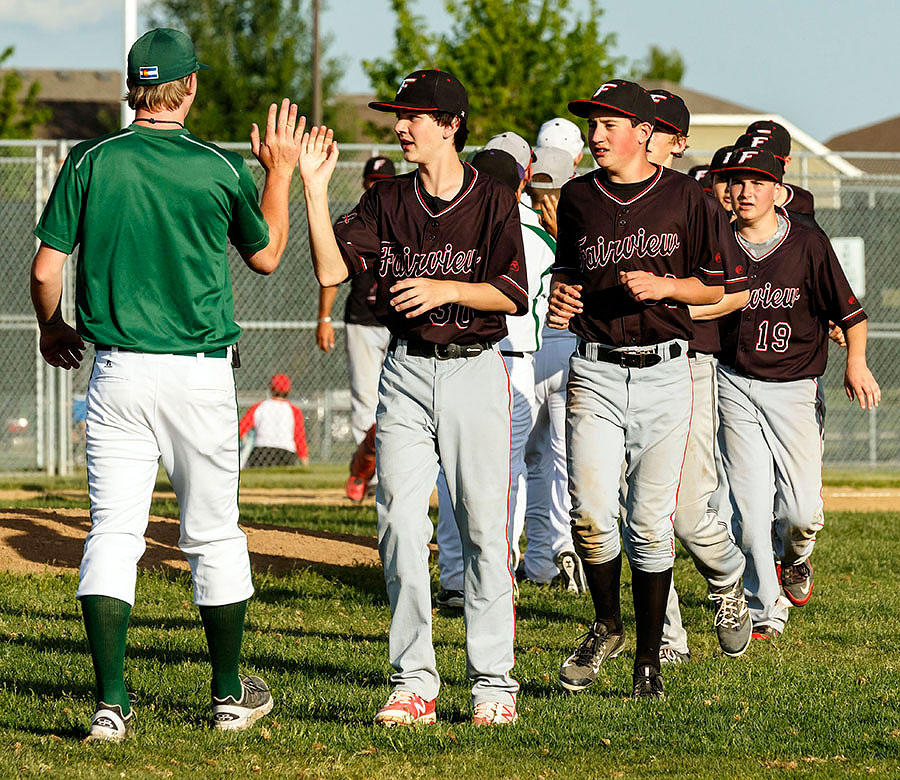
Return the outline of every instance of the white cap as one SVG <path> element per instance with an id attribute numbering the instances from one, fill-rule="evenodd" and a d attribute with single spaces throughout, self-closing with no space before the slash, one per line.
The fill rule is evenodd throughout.
<path id="1" fill-rule="evenodd" d="M 526 140 L 517 134 L 512 132 L 505 132 L 494 136 L 485 144 L 484 149 L 497 149 L 506 152 L 512 156 L 521 170 L 519 172 L 520 178 L 523 178 L 527 169 L 533 158 L 533 154 L 530 146 Z"/>
<path id="2" fill-rule="evenodd" d="M 540 173 L 550 175 L 551 182 L 540 182 L 530 181 L 528 186 L 538 189 L 559 189 L 573 176 L 574 158 L 566 151 L 560 148 L 546 146 L 548 147 L 536 147 L 535 152 L 535 160 L 532 166 L 532 176 Z"/>
<path id="3" fill-rule="evenodd" d="M 544 123 L 539 130 L 537 138 L 537 147 L 555 147 L 565 150 L 575 159 L 584 151 L 585 142 L 578 126 L 570 120 L 560 117 L 556 117 Z"/>

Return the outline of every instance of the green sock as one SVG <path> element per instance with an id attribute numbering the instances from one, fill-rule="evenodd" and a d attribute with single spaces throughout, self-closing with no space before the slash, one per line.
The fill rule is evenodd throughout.
<path id="1" fill-rule="evenodd" d="M 247 600 L 236 603 L 214 607 L 200 606 L 199 609 L 207 640 L 212 668 L 212 694 L 217 698 L 222 699 L 232 695 L 236 700 L 242 697 L 242 687 L 238 674 L 238 670 Z"/>
<path id="2" fill-rule="evenodd" d="M 130 711 L 130 704 L 124 680 L 124 661 L 126 638 L 131 606 L 126 602 L 111 597 L 101 596 L 86 596 L 81 598 L 82 613 L 95 672 L 97 699 L 111 705 L 120 705 L 123 715 L 127 716 Z"/>

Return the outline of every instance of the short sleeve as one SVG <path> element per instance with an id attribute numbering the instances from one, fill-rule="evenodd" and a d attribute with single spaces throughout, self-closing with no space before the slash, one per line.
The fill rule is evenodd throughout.
<path id="1" fill-rule="evenodd" d="M 826 314 L 828 318 L 845 329 L 857 324 L 867 318 L 862 306 L 851 288 L 829 241 L 821 235 L 815 235 L 816 243 L 820 243 L 824 249 L 824 262 L 821 272 L 813 274 L 813 283 L 815 287 L 815 294 L 819 310 Z"/>
<path id="2" fill-rule="evenodd" d="M 269 242 L 269 229 L 259 205 L 256 184 L 246 163 L 242 160 L 239 169 L 238 191 L 233 204 L 228 236 L 231 243 L 242 255 L 252 254 L 265 248 Z"/>
<path id="3" fill-rule="evenodd" d="M 379 255 L 381 246 L 377 215 L 380 207 L 378 185 L 376 184 L 363 194 L 357 206 L 352 210 L 338 219 L 334 225 L 335 237 L 341 254 L 350 276 L 355 276 L 372 267 L 373 262 Z"/>
<path id="4" fill-rule="evenodd" d="M 726 293 L 735 293 L 749 290 L 748 259 L 739 246 L 726 212 L 719 206 L 718 202 L 707 198 L 707 206 L 713 210 L 714 226 L 722 260 L 723 276 L 723 281 Z"/>
<path id="5" fill-rule="evenodd" d="M 79 242 L 81 221 L 83 210 L 85 187 L 79 176 L 78 169 L 71 153 L 64 162 L 36 228 L 33 233 L 43 242 L 52 248 L 70 255 Z"/>
<path id="6" fill-rule="evenodd" d="M 516 306 L 515 316 L 527 313 L 529 305 L 527 269 L 518 205 L 514 198 L 510 198 L 508 205 L 505 200 L 498 207 L 498 223 L 493 233 L 493 239 L 488 262 L 488 277 L 486 281 L 508 297 Z"/>
<path id="7" fill-rule="evenodd" d="M 688 184 L 693 185 L 687 199 L 688 231 L 690 246 L 686 248 L 689 267 L 688 276 L 696 277 L 707 286 L 724 286 L 725 276 L 722 251 L 720 247 L 720 239 L 717 233 L 717 218 L 705 202 L 706 197 L 697 181 L 688 179 Z"/>

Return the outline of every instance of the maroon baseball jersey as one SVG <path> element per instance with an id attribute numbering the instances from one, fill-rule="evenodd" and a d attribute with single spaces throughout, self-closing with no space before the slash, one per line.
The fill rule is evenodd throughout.
<path id="1" fill-rule="evenodd" d="M 644 189 L 625 201 L 611 192 L 605 171 L 600 170 L 575 178 L 563 186 L 558 207 L 558 241 L 554 271 L 563 273 L 582 286 L 583 313 L 572 318 L 569 328 L 584 340 L 616 346 L 650 345 L 678 338 L 689 340 L 694 335 L 687 305 L 666 301 L 643 303 L 634 300 L 619 281 L 619 271 L 641 270 L 676 278 L 698 277 L 706 285 L 724 285 L 724 272 L 715 234 L 715 222 L 701 186 L 688 176 L 659 167 Z"/>
<path id="2" fill-rule="evenodd" d="M 730 222 L 730 214 L 723 209 L 715 198 L 707 195 L 704 202 L 711 211 L 715 224 L 716 235 L 721 255 L 724 274 L 723 282 L 726 294 L 746 291 L 749 286 L 746 258 L 738 246 Z M 716 320 L 694 320 L 693 324 L 694 336 L 688 347 L 696 352 L 714 354 L 720 350 L 719 328 Z"/>
<path id="3" fill-rule="evenodd" d="M 527 280 L 518 205 L 512 190 L 488 176 L 483 176 L 467 165 L 466 183 L 458 195 L 437 212 L 431 210 L 417 171 L 381 181 L 365 192 L 356 208 L 337 221 L 334 228 L 338 244 L 351 276 L 373 267 L 376 283 L 374 311 L 377 318 L 395 337 L 441 344 L 467 344 L 499 341 L 508 333 L 503 312 L 483 312 L 455 304 L 445 304 L 411 320 L 391 306 L 391 288 L 397 281 L 415 277 L 492 284 L 515 303 L 517 316 L 528 310 Z"/>
<path id="4" fill-rule="evenodd" d="M 782 206 L 786 210 L 805 215 L 814 216 L 814 197 L 811 192 L 796 185 L 782 184 L 787 194 L 787 199 Z"/>
<path id="5" fill-rule="evenodd" d="M 742 374 L 766 380 L 783 381 L 822 376 L 826 368 L 828 320 L 832 320 L 845 330 L 866 319 L 866 315 L 848 283 L 829 241 L 820 231 L 788 220 L 788 229 L 782 240 L 759 260 L 743 247 L 741 238 L 734 225 L 736 238 L 748 265 L 750 278 L 750 300 L 744 309 L 726 318 L 722 334 L 723 347 L 719 360 Z"/>

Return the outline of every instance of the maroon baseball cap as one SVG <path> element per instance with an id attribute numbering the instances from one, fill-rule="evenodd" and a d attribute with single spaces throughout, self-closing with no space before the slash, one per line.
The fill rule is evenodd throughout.
<path id="1" fill-rule="evenodd" d="M 728 158 L 728 154 L 737 147 L 734 145 L 728 145 L 720 148 L 715 152 L 709 165 L 709 174 L 717 173 L 721 170 Z"/>
<path id="2" fill-rule="evenodd" d="M 744 147 L 745 148 L 735 148 L 727 154 L 723 166 L 716 172 L 730 177 L 736 174 L 746 173 L 761 176 L 781 184 L 783 173 L 783 164 L 772 152 L 764 149 Z"/>
<path id="3" fill-rule="evenodd" d="M 785 127 L 771 120 L 760 120 L 749 125 L 744 133 L 753 141 L 748 145 L 754 148 L 764 148 L 771 152 L 777 157 L 785 158 L 791 154 L 791 136 Z"/>
<path id="4" fill-rule="evenodd" d="M 363 179 L 378 180 L 393 177 L 395 174 L 395 167 L 393 161 L 386 157 L 382 156 L 375 156 L 366 161 L 363 174 Z"/>
<path id="5" fill-rule="evenodd" d="M 669 133 L 679 133 L 686 136 L 689 130 L 690 120 L 690 113 L 686 105 L 681 97 L 669 91 L 662 89 L 656 89 L 648 92 L 655 105 L 656 130 Z"/>
<path id="6" fill-rule="evenodd" d="M 635 82 L 617 79 L 603 83 L 589 99 L 569 101 L 568 108 L 571 113 L 586 119 L 592 111 L 599 107 L 612 110 L 614 113 L 637 119 L 641 122 L 645 122 L 654 125 L 656 120 L 656 107 L 648 91 Z"/>
<path id="7" fill-rule="evenodd" d="M 435 69 L 427 69 L 413 72 L 404 78 L 392 102 L 373 101 L 368 104 L 370 108 L 384 112 L 406 111 L 448 113 L 463 119 L 467 117 L 469 109 L 467 93 L 461 82 L 448 72 Z"/>

